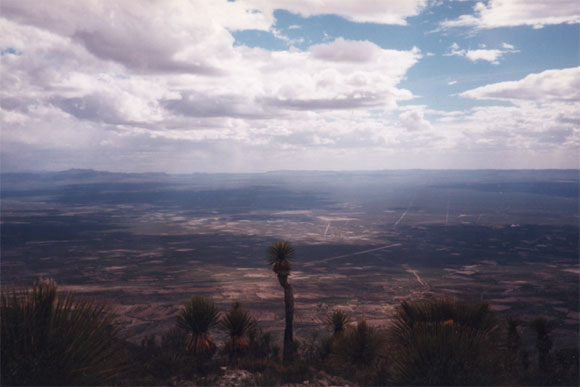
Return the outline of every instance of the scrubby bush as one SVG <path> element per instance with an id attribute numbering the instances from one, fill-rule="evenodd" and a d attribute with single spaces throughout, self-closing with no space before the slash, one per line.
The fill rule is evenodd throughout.
<path id="1" fill-rule="evenodd" d="M 324 369 L 332 374 L 350 379 L 362 385 L 385 385 L 385 379 L 387 362 L 384 332 L 368 324 L 365 320 L 361 320 L 354 326 L 349 326 L 342 334 L 322 338 L 319 343 L 319 352 Z"/>
<path id="2" fill-rule="evenodd" d="M 491 385 L 498 382 L 500 365 L 498 353 L 499 347 L 497 319 L 486 302 L 463 303 L 447 299 L 437 299 L 429 301 L 404 301 L 398 308 L 390 330 L 390 341 L 393 354 L 393 382 L 398 385 Z"/>
<path id="3" fill-rule="evenodd" d="M 198 354 L 205 354 L 215 352 L 216 346 L 211 337 L 209 331 L 218 324 L 219 318 L 219 311 L 212 301 L 204 297 L 194 297 L 186 303 L 184 308 L 177 317 L 177 326 L 188 333 L 188 338 L 186 348 L 193 353 Z"/>
<path id="4" fill-rule="evenodd" d="M 552 380 L 554 384 L 561 385 L 580 385 L 580 351 L 578 347 L 574 348 L 562 348 L 556 351 L 555 350 L 553 370 L 554 377 Z"/>
<path id="5" fill-rule="evenodd" d="M 193 366 L 199 373 L 207 373 L 209 364 L 217 349 L 216 345 L 212 339 L 210 334 L 210 330 L 218 325 L 219 321 L 219 312 L 214 302 L 204 297 L 194 297 L 185 303 L 185 308 L 181 311 L 177 317 L 177 327 L 186 332 L 186 339 L 185 346 L 188 353 L 193 359 Z"/>
<path id="6" fill-rule="evenodd" d="M 248 358 L 254 360 L 278 360 L 280 356 L 280 348 L 274 341 L 270 332 L 263 333 L 257 325 L 253 325 L 248 332 Z"/>
<path id="7" fill-rule="evenodd" d="M 239 358 L 247 354 L 249 348 L 249 344 L 246 338 L 250 332 L 256 327 L 257 323 L 255 319 L 245 310 L 239 302 L 235 302 L 230 310 L 224 315 L 219 324 L 221 329 L 225 331 L 228 335 L 228 338 L 225 344 L 224 352 L 229 356 L 230 363 L 236 366 Z"/>
<path id="8" fill-rule="evenodd" d="M 336 346 L 335 355 L 345 362 L 353 364 L 360 367 L 366 367 L 374 364 L 378 357 L 384 343 L 383 338 L 376 328 L 369 325 L 365 320 L 360 320 L 356 326 L 349 329 L 338 339 Z"/>
<path id="9" fill-rule="evenodd" d="M 550 365 L 550 359 L 549 354 L 553 344 L 552 340 L 550 335 L 552 330 L 552 325 L 547 319 L 542 317 L 539 317 L 532 321 L 531 327 L 536 331 L 536 348 L 538 352 L 538 369 L 543 372 L 547 372 Z"/>
<path id="10" fill-rule="evenodd" d="M 121 377 L 127 369 L 127 365 L 121 343 L 116 337 L 117 330 L 113 325 L 113 315 L 102 305 L 90 301 L 78 299 L 71 294 L 58 293 L 54 280 L 35 283 L 33 288 L 18 291 L 2 292 L 0 310 L 1 332 L 1 385 L 84 385 L 107 384 Z"/>
<path id="11" fill-rule="evenodd" d="M 326 315 L 325 323 L 327 327 L 332 333 L 334 337 L 338 337 L 344 332 L 351 320 L 351 318 L 349 314 L 341 310 L 336 310 Z"/>

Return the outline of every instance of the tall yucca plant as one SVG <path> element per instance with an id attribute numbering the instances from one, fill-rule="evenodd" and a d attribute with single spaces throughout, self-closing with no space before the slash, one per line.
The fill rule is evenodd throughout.
<path id="1" fill-rule="evenodd" d="M 248 341 L 244 338 L 254 329 L 255 329 L 257 324 L 255 319 L 251 317 L 249 313 L 245 310 L 239 302 L 235 302 L 230 310 L 225 314 L 220 322 L 220 326 L 229 336 L 225 346 L 225 350 L 229 355 L 231 361 L 235 364 L 240 355 L 242 355 L 249 347 Z"/>
<path id="2" fill-rule="evenodd" d="M 294 296 L 292 287 L 288 281 L 288 277 L 291 270 L 291 263 L 294 258 L 295 250 L 289 242 L 281 241 L 279 242 L 273 242 L 268 249 L 268 263 L 276 274 L 280 284 L 284 290 L 285 312 L 285 323 L 284 340 L 283 359 L 284 363 L 292 363 L 294 356 L 293 322 L 294 308 Z"/>
<path id="3" fill-rule="evenodd" d="M 447 299 L 439 299 L 428 301 L 403 301 L 395 313 L 390 331 L 391 347 L 396 355 L 394 359 L 394 383 L 400 385 L 469 385 L 494 384 L 497 380 L 499 341 L 496 336 L 498 326 L 495 316 L 486 302 L 462 303 Z"/>
<path id="4" fill-rule="evenodd" d="M 112 325 L 113 317 L 104 306 L 85 300 L 76 300 L 72 294 L 57 294 L 57 288 L 53 280 L 34 284 L 32 290 L 27 289 L 18 291 L 2 292 L 0 307 L 1 335 L 1 380 L 3 385 L 85 385 L 106 384 L 115 378 L 121 376 L 126 369 L 126 364 L 122 357 L 120 341 L 115 338 L 117 331 Z"/>
<path id="5" fill-rule="evenodd" d="M 214 352 L 217 347 L 211 338 L 209 331 L 218 324 L 219 318 L 219 313 L 217 308 L 212 301 L 204 297 L 194 297 L 186 303 L 184 308 L 177 317 L 177 323 L 178 327 L 184 330 L 188 333 L 188 338 L 186 344 L 186 349 L 194 354 L 210 354 Z"/>

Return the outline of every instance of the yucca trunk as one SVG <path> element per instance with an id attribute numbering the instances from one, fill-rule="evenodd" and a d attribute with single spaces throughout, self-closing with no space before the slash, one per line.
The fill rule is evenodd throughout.
<path id="1" fill-rule="evenodd" d="M 278 277 L 280 284 L 284 289 L 285 313 L 285 327 L 284 338 L 283 361 L 285 364 L 292 363 L 294 356 L 293 322 L 294 306 L 294 299 L 293 290 L 288 281 L 288 274 L 278 274 Z"/>

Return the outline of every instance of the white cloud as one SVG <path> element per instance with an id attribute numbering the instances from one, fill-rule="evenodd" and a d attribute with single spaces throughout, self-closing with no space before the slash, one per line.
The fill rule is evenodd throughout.
<path id="1" fill-rule="evenodd" d="M 580 101 L 580 67 L 566 69 L 550 70 L 535 74 L 531 74 L 518 81 L 502 82 L 488 85 L 463 92 L 460 96 L 477 99 L 490 99 L 510 101 L 516 103 L 520 101 L 535 101 L 539 102 L 552 101 L 575 102 Z"/>
<path id="2" fill-rule="evenodd" d="M 460 56 L 464 56 L 466 51 L 467 50 L 461 49 L 460 49 L 458 44 L 455 42 L 451 44 L 446 53 L 442 54 L 445 56 L 454 56 L 452 55 Z"/>
<path id="3" fill-rule="evenodd" d="M 550 1 L 540 0 L 489 0 L 487 4 L 480 2 L 476 3 L 473 15 L 463 15 L 454 20 L 448 20 L 441 23 L 442 27 L 446 28 L 457 27 L 473 27 L 485 29 L 526 25 L 536 28 L 541 28 L 546 25 L 560 24 L 565 23 L 571 24 L 580 22 L 580 10 L 577 0 L 554 0 Z"/>
<path id="4" fill-rule="evenodd" d="M 310 50 L 314 58 L 322 60 L 338 62 L 369 62 L 374 61 L 381 50 L 377 45 L 368 41 L 348 41 L 342 38 L 337 38 L 334 42 L 327 44 L 321 44 L 310 47 Z"/>
<path id="5" fill-rule="evenodd" d="M 511 156 L 523 157 L 519 161 L 515 158 L 508 161 L 525 168 L 546 166 L 547 159 L 551 157 L 554 166 L 565 159 L 569 166 L 578 166 L 577 150 L 580 145 L 580 67 L 560 70 L 549 70 L 536 74 L 531 74 L 518 81 L 502 82 L 481 87 L 463 92 L 460 96 L 469 98 L 498 100 L 512 102 L 512 106 L 486 106 L 473 108 L 468 111 L 442 115 L 434 124 L 435 130 L 444 135 L 451 149 L 464 149 L 475 154 L 480 151 L 482 154 L 499 153 L 504 163 Z"/>
<path id="6" fill-rule="evenodd" d="M 503 51 L 494 49 L 488 49 L 490 50 L 482 49 L 475 50 L 468 50 L 465 54 L 466 58 L 474 62 L 480 60 L 487 61 L 493 64 L 499 64 L 498 59 L 503 55 Z"/>
<path id="7" fill-rule="evenodd" d="M 303 15 L 322 14 L 339 7 L 342 2 L 279 1 L 210 1 L 204 2 L 164 1 L 143 3 L 95 1 L 73 2 L 61 0 L 46 2 L 4 0 L 0 20 L 0 47 L 12 49 L 2 53 L 0 85 L 1 158 L 3 169 L 84 167 L 117 170 L 153 170 L 177 172 L 258 170 L 295 167 L 340 168 L 425 167 L 424 151 L 453 153 L 460 149 L 482 149 L 484 143 L 498 146 L 560 149 L 574 143 L 577 136 L 578 110 L 568 99 L 575 97 L 562 75 L 531 82 L 540 84 L 550 101 L 506 107 L 491 107 L 458 112 L 435 112 L 424 106 L 400 105 L 415 96 L 399 85 L 423 55 L 418 49 L 386 50 L 373 43 L 336 38 L 305 50 L 290 48 L 280 52 L 234 45 L 233 30 L 252 28 L 273 32 L 273 8 L 284 8 Z M 351 20 L 404 24 L 405 18 L 418 13 L 425 1 L 378 2 L 345 2 L 338 13 Z M 531 95 L 525 80 L 518 81 L 517 92 L 504 85 L 466 92 L 465 97 L 514 99 L 513 95 Z M 454 44 L 448 53 L 469 58 L 470 52 Z M 505 145 L 501 140 L 501 123 L 513 126 Z M 503 52 L 515 50 L 505 44 L 497 49 Z M 428 166 L 447 167 L 433 163 Z"/>
<path id="8" fill-rule="evenodd" d="M 419 110 L 409 110 L 411 111 L 406 111 L 400 114 L 399 117 L 400 123 L 409 131 L 421 131 L 433 129 L 430 122 L 424 118 L 424 113 Z"/>
<path id="9" fill-rule="evenodd" d="M 502 48 L 509 50 L 513 50 L 516 48 L 513 45 L 509 44 L 504 42 L 503 44 L 502 42 Z"/>
<path id="10" fill-rule="evenodd" d="M 406 18 L 418 15 L 427 5 L 427 0 L 391 0 L 387 1 L 365 0 L 352 1 L 346 0 L 241 0 L 242 3 L 247 3 L 252 8 L 261 10 L 271 12 L 275 9 L 282 9 L 308 17 L 316 15 L 334 14 L 356 22 L 369 22 L 383 24 L 391 24 L 406 25 Z"/>
<path id="11" fill-rule="evenodd" d="M 339 39 L 304 50 L 271 51 L 234 45 L 230 29 L 252 27 L 271 29 L 268 13 L 248 16 L 237 8 L 232 9 L 234 21 L 222 20 L 225 16 L 214 15 L 213 2 L 209 2 L 190 18 L 182 16 L 191 11 L 189 2 L 154 2 L 149 9 L 129 2 L 50 3 L 6 2 L 0 21 L 0 47 L 13 50 L 2 55 L 1 72 L 2 163 L 5 168 L 64 168 L 75 166 L 115 169 L 124 164 L 127 169 L 184 171 L 199 170 L 236 170 L 237 163 L 251 169 L 252 159 L 256 159 L 256 167 L 265 167 L 254 154 L 264 155 L 269 145 L 278 144 L 285 149 L 383 147 L 395 140 L 387 135 L 386 125 L 368 117 L 367 110 L 393 111 L 400 101 L 412 98 L 412 93 L 399 87 L 407 72 L 421 57 L 419 50 L 386 50 L 370 42 Z M 244 160 L 223 156 L 236 154 L 238 149 Z M 350 57 L 350 51 L 360 54 L 362 59 Z"/>
<path id="12" fill-rule="evenodd" d="M 474 62 L 482 60 L 482 61 L 486 61 L 496 65 L 499 64 L 499 60 L 507 53 L 516 53 L 520 51 L 515 50 L 514 46 L 504 43 L 502 45 L 503 49 L 480 49 L 470 50 L 460 49 L 458 44 L 455 41 L 448 49 L 444 56 L 462 56 Z"/>

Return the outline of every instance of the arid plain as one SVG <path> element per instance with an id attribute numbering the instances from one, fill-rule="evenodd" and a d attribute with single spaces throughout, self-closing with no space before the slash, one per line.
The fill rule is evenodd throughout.
<path id="1" fill-rule="evenodd" d="M 69 290 L 107 302 L 117 313 L 125 335 L 137 343 L 145 334 L 160 334 L 174 325 L 174 317 L 184 302 L 193 295 L 211 296 L 224 311 L 234 299 L 242 301 L 259 321 L 264 330 L 277 331 L 283 329 L 283 292 L 265 260 L 267 246 L 274 240 L 289 240 L 296 248 L 297 254 L 290 279 L 296 294 L 296 324 L 298 336 L 306 339 L 319 329 L 326 312 L 339 307 L 376 325 L 386 325 L 400 299 L 447 295 L 463 299 L 486 299 L 500 315 L 516 314 L 525 320 L 544 315 L 555 323 L 555 346 L 578 342 L 579 322 L 579 188 L 578 170 L 511 171 L 274 172 L 263 174 L 215 175 L 116 174 L 86 170 L 74 170 L 57 173 L 2 174 L 1 280 L 4 286 L 28 285 L 40 277 L 55 278 L 60 289 Z"/>

